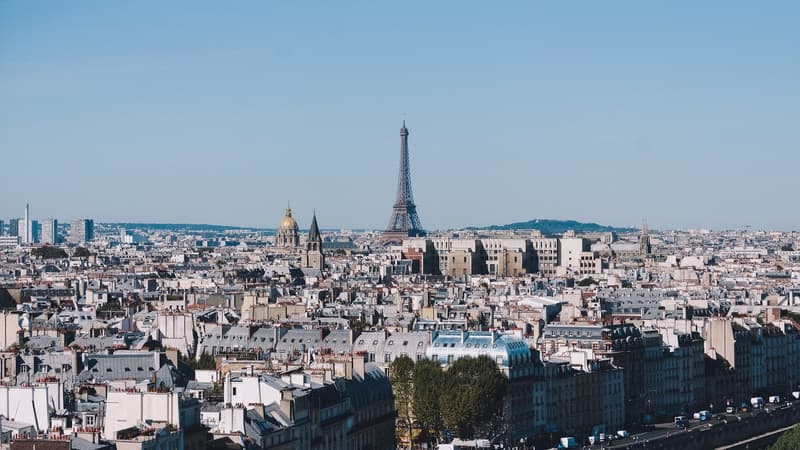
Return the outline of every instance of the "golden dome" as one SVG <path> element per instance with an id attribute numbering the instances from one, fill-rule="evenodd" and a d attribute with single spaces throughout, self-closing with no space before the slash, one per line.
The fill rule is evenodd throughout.
<path id="1" fill-rule="evenodd" d="M 296 221 L 292 218 L 291 207 L 286 209 L 285 217 L 280 221 L 279 229 L 284 230 L 290 229 L 293 230 L 298 230 L 298 225 Z"/>

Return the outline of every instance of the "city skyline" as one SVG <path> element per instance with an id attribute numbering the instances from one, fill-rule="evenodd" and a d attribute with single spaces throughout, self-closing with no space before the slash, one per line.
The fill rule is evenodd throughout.
<path id="1" fill-rule="evenodd" d="M 272 228 L 288 199 L 295 206 L 301 223 L 308 223 L 315 208 L 324 227 L 384 229 L 396 186 L 396 130 L 404 118 L 414 131 L 410 140 L 416 204 L 428 230 L 502 224 L 538 218 L 570 219 L 620 226 L 638 226 L 645 216 L 653 228 L 796 229 L 800 216 L 784 207 L 793 199 L 799 105 L 798 6 L 787 1 L 759 9 L 743 3 L 712 2 L 690 8 L 635 4 L 569 7 L 510 4 L 505 8 L 408 3 L 403 10 L 373 5 L 319 5 L 311 10 L 293 5 L 242 3 L 236 7 L 88 3 L 80 4 L 4 2 L 0 7 L 0 142 L 9 171 L 3 180 L 2 216 L 16 217 L 22 203 L 30 202 L 43 217 L 94 217 L 100 222 L 206 223 Z"/>

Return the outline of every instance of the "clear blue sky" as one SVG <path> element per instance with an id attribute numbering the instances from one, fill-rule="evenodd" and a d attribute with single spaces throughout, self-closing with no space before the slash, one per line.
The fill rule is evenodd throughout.
<path id="1" fill-rule="evenodd" d="M 800 2 L 666 2 L 320 2 L 0 1 L 0 219 L 20 216 L 27 200 L 35 218 L 92 216 L 98 221 L 186 222 L 275 227 L 289 200 L 302 227 L 307 227 L 315 207 L 322 227 L 386 227 L 395 193 L 401 120 L 409 125 L 414 192 L 423 225 L 428 229 L 509 222 L 534 218 L 566 218 L 618 225 L 637 225 L 645 215 L 652 227 L 758 227 L 797 230 L 800 156 Z"/>

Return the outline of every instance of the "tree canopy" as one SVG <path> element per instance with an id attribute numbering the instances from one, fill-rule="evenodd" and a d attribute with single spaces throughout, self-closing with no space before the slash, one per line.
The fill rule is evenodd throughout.
<path id="1" fill-rule="evenodd" d="M 392 386 L 397 414 L 399 419 L 403 420 L 405 425 L 404 427 L 408 434 L 410 439 L 413 432 L 412 422 L 413 418 L 412 402 L 413 398 L 414 386 L 413 382 L 414 376 L 414 363 L 408 356 L 402 355 L 392 362 L 389 367 L 389 379 Z"/>
<path id="2" fill-rule="evenodd" d="M 72 256 L 75 257 L 87 257 L 91 255 L 91 254 L 88 249 L 78 246 L 74 251 Z"/>
<path id="3" fill-rule="evenodd" d="M 46 259 L 52 259 L 67 258 L 68 255 L 64 249 L 57 247 L 47 245 L 45 246 L 39 247 L 32 250 L 32 256 L 41 258 Z"/>
<path id="4" fill-rule="evenodd" d="M 448 368 L 444 375 L 443 388 L 440 397 L 440 405 L 442 417 L 445 427 L 454 432 L 461 437 L 474 437 L 478 434 L 486 435 L 501 418 L 503 401 L 507 380 L 494 362 L 487 355 L 476 358 L 464 357 L 457 360 Z"/>
<path id="5" fill-rule="evenodd" d="M 435 438 L 436 434 L 442 427 L 442 423 L 441 414 L 439 406 L 439 400 L 443 378 L 443 372 L 441 366 L 436 362 L 427 359 L 423 359 L 414 365 L 414 390 L 412 396 L 412 408 L 416 419 L 422 431 L 423 438 Z"/>
<path id="6" fill-rule="evenodd" d="M 198 370 L 216 370 L 216 362 L 215 358 L 211 355 L 207 353 L 202 353 L 199 359 L 189 359 L 187 362 L 193 369 Z"/>
<path id="7" fill-rule="evenodd" d="M 800 425 L 793 428 L 781 436 L 770 448 L 770 450 L 792 450 L 800 448 Z"/>

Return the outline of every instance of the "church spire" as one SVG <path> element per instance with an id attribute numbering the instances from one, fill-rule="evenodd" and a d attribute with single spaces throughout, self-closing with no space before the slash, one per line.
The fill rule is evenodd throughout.
<path id="1" fill-rule="evenodd" d="M 643 255 L 651 255 L 652 249 L 646 218 L 644 218 L 642 224 L 639 240 L 640 254 Z"/>
<path id="2" fill-rule="evenodd" d="M 308 241 L 321 241 L 321 235 L 319 229 L 315 212 L 314 213 L 309 232 Z"/>

